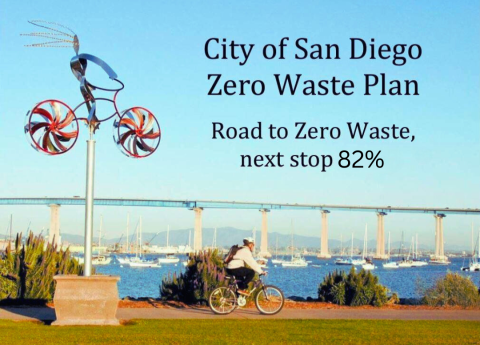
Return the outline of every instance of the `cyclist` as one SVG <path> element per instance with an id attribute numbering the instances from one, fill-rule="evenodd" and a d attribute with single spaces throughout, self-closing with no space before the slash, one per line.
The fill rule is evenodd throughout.
<path id="1" fill-rule="evenodd" d="M 232 259 L 228 262 L 226 271 L 230 275 L 234 275 L 238 282 L 238 288 L 237 292 L 244 295 L 249 295 L 248 291 L 245 290 L 248 288 L 248 284 L 254 277 L 256 272 L 260 275 L 265 275 L 266 272 L 262 270 L 258 263 L 254 260 L 252 253 L 255 245 L 254 238 L 248 237 L 243 239 L 244 246 L 240 247 L 236 252 Z M 250 268 L 245 267 L 245 264 L 247 264 Z"/>

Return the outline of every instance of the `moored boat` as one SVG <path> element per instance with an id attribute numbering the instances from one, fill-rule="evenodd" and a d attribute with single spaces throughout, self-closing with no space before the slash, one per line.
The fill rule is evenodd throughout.
<path id="1" fill-rule="evenodd" d="M 309 265 L 308 264 L 304 257 L 299 253 L 294 254 L 293 233 L 293 222 L 292 220 L 292 224 L 291 249 L 291 260 L 289 261 L 284 261 L 281 263 L 283 268 L 284 267 L 306 267 Z"/>
<path id="2" fill-rule="evenodd" d="M 384 269 L 397 269 L 399 268 L 397 262 L 390 261 L 390 262 L 383 263 L 382 265 Z"/>
<path id="3" fill-rule="evenodd" d="M 160 268 L 161 266 L 160 264 L 156 263 L 153 261 L 148 260 L 148 261 L 130 262 L 129 265 L 130 267 L 135 268 Z"/>
<path id="4" fill-rule="evenodd" d="M 172 254 L 168 254 L 164 257 L 158 258 L 157 261 L 158 263 L 163 264 L 175 264 L 181 261 L 180 260 L 180 259 L 174 255 Z"/>
<path id="5" fill-rule="evenodd" d="M 397 269 L 398 267 L 397 263 L 392 261 L 390 261 L 391 253 L 391 248 L 390 231 L 388 234 L 388 257 L 389 259 L 385 262 L 382 265 L 384 269 Z"/>
<path id="6" fill-rule="evenodd" d="M 286 261 L 282 262 L 282 267 L 306 267 L 309 265 L 308 264 L 304 257 L 299 253 L 298 253 L 293 256 L 292 257 L 290 261 Z"/>
<path id="7" fill-rule="evenodd" d="M 468 266 L 461 267 L 462 272 L 463 271 L 474 272 L 480 272 L 480 261 L 479 263 L 480 255 L 480 233 L 479 231 L 478 237 L 477 244 L 475 248 L 473 248 L 473 223 L 472 225 L 472 255 Z"/>
<path id="8" fill-rule="evenodd" d="M 99 265 L 108 265 L 111 263 L 112 259 L 112 258 L 102 255 L 92 256 L 92 265 L 98 266 Z"/>

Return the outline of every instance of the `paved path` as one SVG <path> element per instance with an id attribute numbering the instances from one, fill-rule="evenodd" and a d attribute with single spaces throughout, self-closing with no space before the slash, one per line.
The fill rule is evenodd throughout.
<path id="1" fill-rule="evenodd" d="M 480 310 L 399 310 L 377 309 L 312 309 L 308 310 L 294 309 L 285 309 L 279 314 L 272 316 L 265 316 L 261 315 L 254 309 L 250 309 L 238 310 L 226 316 L 222 316 L 214 315 L 209 309 L 201 308 L 182 309 L 146 308 L 142 309 L 138 308 L 120 308 L 117 313 L 118 319 L 225 319 L 343 319 L 370 319 L 393 320 L 461 320 L 480 321 Z M 55 320 L 55 314 L 54 309 L 45 307 L 39 308 L 30 308 L 0 307 L 0 319 L 20 320 L 33 320 L 50 321 Z"/>

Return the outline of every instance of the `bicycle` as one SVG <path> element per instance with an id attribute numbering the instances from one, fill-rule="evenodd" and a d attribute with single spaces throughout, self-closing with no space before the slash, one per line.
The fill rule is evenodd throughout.
<path id="1" fill-rule="evenodd" d="M 230 275 L 225 278 L 231 281 L 227 287 L 220 287 L 211 292 L 209 299 L 209 304 L 210 308 L 215 314 L 224 315 L 229 314 L 239 307 L 244 307 L 247 303 L 247 297 L 251 296 L 254 295 L 255 306 L 259 312 L 265 315 L 273 315 L 278 313 L 282 310 L 285 301 L 283 293 L 278 287 L 271 285 L 265 285 L 260 277 L 257 281 L 254 282 L 254 286 L 249 296 L 245 296 L 238 293 L 238 282 L 234 275 Z"/>

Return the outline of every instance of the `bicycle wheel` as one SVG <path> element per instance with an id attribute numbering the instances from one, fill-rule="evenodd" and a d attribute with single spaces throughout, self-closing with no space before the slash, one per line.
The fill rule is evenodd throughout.
<path id="1" fill-rule="evenodd" d="M 281 311 L 284 305 L 284 296 L 282 291 L 278 288 L 272 285 L 265 285 L 257 294 L 255 298 L 255 304 L 258 310 L 263 314 L 268 315 L 272 315 L 276 314 Z"/>
<path id="2" fill-rule="evenodd" d="M 68 152 L 75 144 L 78 137 L 79 127 L 77 119 L 73 110 L 66 104 L 60 101 L 51 99 L 43 101 L 37 104 L 32 110 L 28 112 L 26 118 L 25 133 L 32 147 L 38 151 L 50 155 L 58 155 Z"/>
<path id="3" fill-rule="evenodd" d="M 236 307 L 236 296 L 234 292 L 230 289 L 226 287 L 219 287 L 212 292 L 209 298 L 209 304 L 210 308 L 215 314 L 219 314 L 223 315 L 231 313 Z"/>

